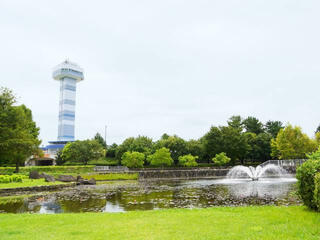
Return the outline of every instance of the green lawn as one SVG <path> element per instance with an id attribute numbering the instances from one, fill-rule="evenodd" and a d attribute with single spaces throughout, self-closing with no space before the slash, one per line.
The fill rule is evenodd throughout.
<path id="1" fill-rule="evenodd" d="M 139 211 L 123 213 L 93 213 L 71 214 L 44 215 L 36 214 L 0 214 L 0 239 L 46 240 L 55 239 L 75 239 L 79 240 L 86 239 L 98 240 L 111 239 L 148 239 L 152 240 L 157 239 L 161 240 L 170 239 L 188 239 L 192 240 L 201 239 L 219 239 L 223 240 L 234 239 L 250 239 L 254 240 L 261 239 L 283 240 L 288 239 L 292 240 L 297 239 L 302 240 L 315 239 L 320 240 L 320 213 L 311 212 L 304 207 L 292 206 L 294 207 L 277 207 L 265 206 L 263 207 L 223 207 L 204 209 L 176 209 L 152 211 Z"/>
<path id="2" fill-rule="evenodd" d="M 133 174 L 127 173 L 109 173 L 105 174 L 81 174 L 81 178 L 82 177 L 86 179 L 94 178 L 98 181 L 115 180 L 136 180 L 138 179 L 138 175 L 137 173 Z"/>
<path id="3" fill-rule="evenodd" d="M 31 179 L 25 178 L 24 177 L 23 182 L 18 182 L 4 183 L 0 183 L 0 189 L 6 188 L 10 188 L 27 187 L 39 186 L 48 185 L 54 185 L 61 184 L 65 184 L 67 183 L 57 181 L 53 182 L 45 182 L 45 180 L 43 179 Z"/>

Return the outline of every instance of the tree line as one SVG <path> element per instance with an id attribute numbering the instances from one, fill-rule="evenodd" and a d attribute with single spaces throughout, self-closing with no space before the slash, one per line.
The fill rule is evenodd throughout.
<path id="1" fill-rule="evenodd" d="M 314 137 L 310 138 L 307 134 L 303 133 L 300 127 L 287 124 L 286 126 L 280 121 L 269 121 L 263 123 L 255 117 L 250 116 L 245 118 L 238 116 L 231 116 L 224 126 L 211 126 L 207 133 L 199 139 L 186 140 L 176 135 L 163 134 L 159 140 L 155 141 L 147 136 L 129 137 L 120 144 L 107 145 L 101 135 L 97 133 L 93 139 L 71 142 L 66 145 L 63 150 L 57 154 L 57 163 L 64 164 L 72 162 L 86 164 L 91 160 L 103 157 L 110 158 L 124 164 L 129 161 L 139 161 L 139 165 L 157 165 L 157 156 L 161 166 L 165 162 L 176 165 L 192 166 L 198 163 L 212 163 L 213 159 L 221 163 L 229 163 L 230 165 L 250 163 L 259 163 L 271 159 L 300 159 L 305 158 L 307 154 L 316 150 L 320 142 L 320 125 L 316 131 Z M 9 89 L 0 88 L 0 165 L 15 164 L 18 172 L 18 167 L 23 164 L 26 159 L 32 155 L 41 156 L 39 134 L 39 129 L 33 120 L 31 110 L 23 105 L 17 105 L 16 98 Z M 162 155 L 167 157 L 169 152 L 170 158 L 162 159 Z"/>
<path id="2" fill-rule="evenodd" d="M 320 142 L 320 128 L 317 129 L 313 138 L 310 138 L 307 134 L 303 133 L 300 127 L 287 124 L 286 126 L 280 121 L 269 121 L 263 123 L 255 117 L 250 116 L 246 118 L 239 116 L 233 116 L 228 119 L 226 126 L 212 126 L 206 134 L 198 139 L 185 140 L 177 135 L 173 135 L 163 134 L 158 141 L 154 141 L 150 138 L 146 136 L 130 137 L 124 140 L 120 145 L 114 144 L 107 146 L 104 140 L 99 133 L 93 138 L 106 148 L 106 157 L 118 159 L 120 163 L 124 154 L 128 152 L 138 152 L 144 155 L 146 160 L 159 149 L 164 148 L 168 149 L 173 160 L 173 165 L 180 165 L 179 157 L 189 155 L 196 157 L 198 163 L 211 163 L 213 158 L 219 154 L 224 153 L 230 160 L 229 165 L 252 163 L 260 163 L 272 159 L 305 159 L 307 154 L 316 150 Z M 144 165 L 150 164 L 149 161 L 145 161 Z"/>

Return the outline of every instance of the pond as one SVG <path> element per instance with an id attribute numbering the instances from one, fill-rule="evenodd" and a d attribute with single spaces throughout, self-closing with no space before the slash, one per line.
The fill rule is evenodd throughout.
<path id="1" fill-rule="evenodd" d="M 258 181 L 253 181 L 245 179 L 177 180 L 145 181 L 121 181 L 104 183 L 94 186 L 80 186 L 66 189 L 57 192 L 39 193 L 32 195 L 4 197 L 0 197 L 0 212 L 13 213 L 22 213 L 26 212 L 35 213 L 52 213 L 97 212 L 123 212 L 135 210 L 149 210 L 169 208 L 202 208 L 216 206 L 270 205 L 288 205 L 301 204 L 295 193 L 296 191 L 296 178 L 265 178 Z"/>

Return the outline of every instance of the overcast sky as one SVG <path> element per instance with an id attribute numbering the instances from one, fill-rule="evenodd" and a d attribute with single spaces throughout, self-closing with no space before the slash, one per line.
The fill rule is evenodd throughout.
<path id="1" fill-rule="evenodd" d="M 271 0 L 183 1 L 170 0 L 152 1 L 125 0 L 109 1 L 48 1 L 0 0 L 0 86 L 11 88 L 19 98 L 19 102 L 32 109 L 34 118 L 41 130 L 40 136 L 44 144 L 48 141 L 57 139 L 59 90 L 59 82 L 52 80 L 52 68 L 67 58 L 84 68 L 85 80 L 77 84 L 76 121 L 76 139 L 92 138 L 96 132 L 104 133 L 104 126 L 107 125 L 107 143 L 120 143 L 129 136 L 146 135 L 156 140 L 164 133 L 176 134 L 186 139 L 202 137 L 212 125 L 223 125 L 231 115 L 254 116 L 264 122 L 268 120 L 278 120 L 300 126 L 311 136 L 320 122 L 320 30 L 320 1 Z"/>

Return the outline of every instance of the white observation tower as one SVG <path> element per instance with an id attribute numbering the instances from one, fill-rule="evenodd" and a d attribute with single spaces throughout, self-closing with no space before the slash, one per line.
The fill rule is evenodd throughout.
<path id="1" fill-rule="evenodd" d="M 67 60 L 64 61 L 64 62 L 58 65 L 54 68 L 53 75 L 53 79 L 60 81 L 60 90 L 59 113 L 58 138 L 58 142 L 63 142 L 74 141 L 75 137 L 74 136 L 75 107 L 76 101 L 76 83 L 84 79 L 83 70 L 80 66 Z"/>

